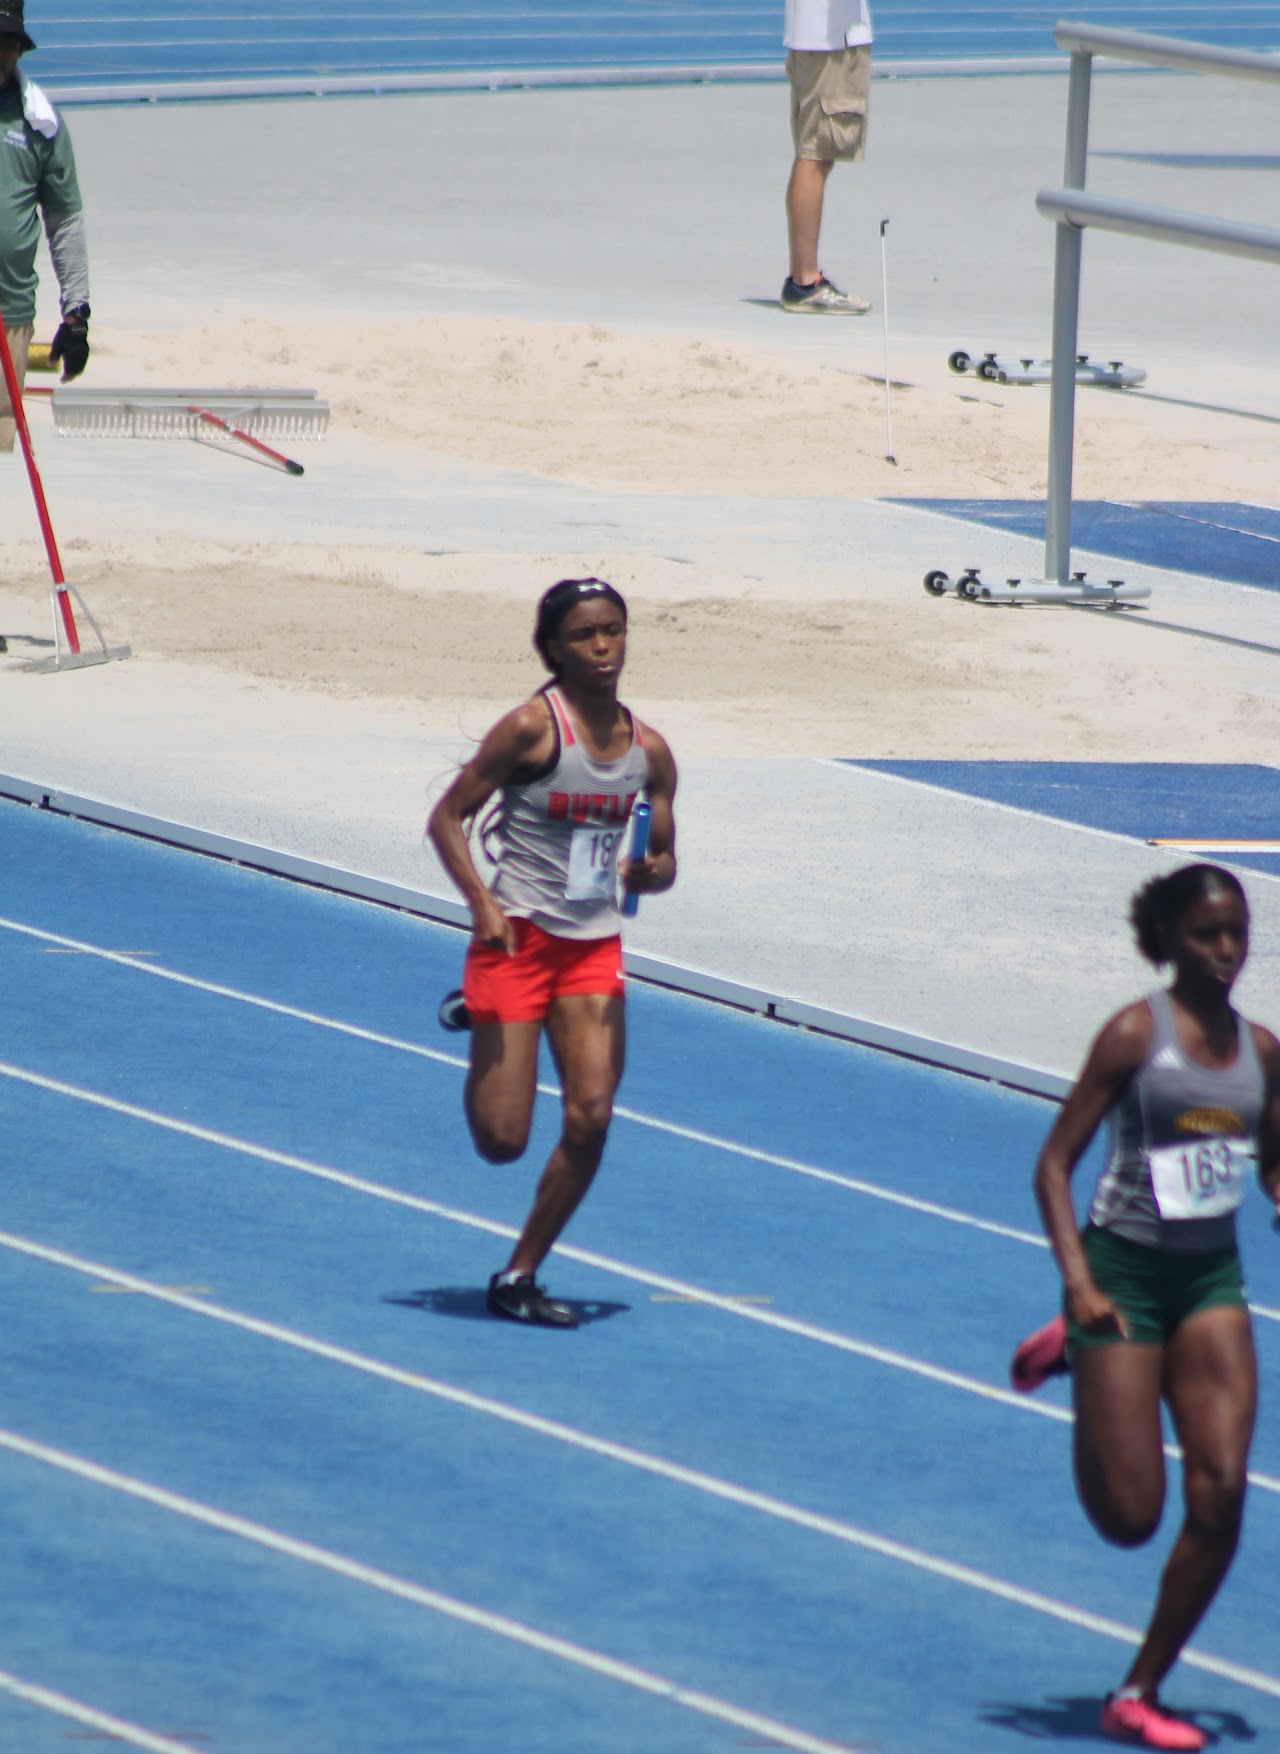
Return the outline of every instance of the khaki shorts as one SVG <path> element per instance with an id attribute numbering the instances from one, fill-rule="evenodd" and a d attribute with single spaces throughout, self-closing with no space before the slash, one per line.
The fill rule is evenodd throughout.
<path id="1" fill-rule="evenodd" d="M 27 366 L 29 348 L 34 330 L 33 323 L 5 329 L 17 379 L 20 388 L 24 385 Z M 14 449 L 16 430 L 4 375 L 0 371 L 0 453 L 10 452 Z"/>
<path id="2" fill-rule="evenodd" d="M 871 48 L 866 44 L 833 51 L 789 50 L 786 69 L 792 88 L 791 125 L 796 157 L 827 162 L 861 160 L 864 155 L 870 90 Z"/>

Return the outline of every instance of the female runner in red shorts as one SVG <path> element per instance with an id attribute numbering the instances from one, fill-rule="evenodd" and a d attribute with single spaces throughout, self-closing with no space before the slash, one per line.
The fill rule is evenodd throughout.
<path id="1" fill-rule="evenodd" d="M 618 881 L 636 895 L 668 890 L 675 880 L 675 763 L 662 736 L 635 718 L 616 696 L 626 648 L 627 610 L 621 595 L 603 580 L 557 582 L 539 603 L 533 640 L 553 680 L 494 726 L 431 814 L 428 831 L 444 865 L 468 902 L 474 921 L 461 992 L 446 999 L 441 1020 L 472 1031 L 464 1107 L 476 1148 L 488 1162 L 513 1162 L 527 1146 L 534 1108 L 540 1038 L 545 1027 L 562 1085 L 563 1132 L 542 1173 L 530 1213 L 505 1269 L 491 1277 L 489 1309 L 514 1320 L 562 1328 L 577 1325 L 572 1308 L 548 1298 L 534 1276 L 589 1188 L 600 1162 L 624 1065 L 625 1034 Z M 472 858 L 468 827 L 495 797 L 496 875 L 487 885 Z M 652 809 L 648 850 L 640 861 L 624 856 L 631 812 L 641 793 Z"/>

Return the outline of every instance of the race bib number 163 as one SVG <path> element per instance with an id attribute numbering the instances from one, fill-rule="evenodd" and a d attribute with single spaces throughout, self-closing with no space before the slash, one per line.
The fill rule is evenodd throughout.
<path id="1" fill-rule="evenodd" d="M 1161 1217 L 1168 1220 L 1215 1217 L 1232 1212 L 1242 1203 L 1248 1178 L 1256 1171 L 1257 1153 L 1252 1139 L 1207 1138 L 1149 1151 L 1148 1156 L 1154 1194 Z"/>

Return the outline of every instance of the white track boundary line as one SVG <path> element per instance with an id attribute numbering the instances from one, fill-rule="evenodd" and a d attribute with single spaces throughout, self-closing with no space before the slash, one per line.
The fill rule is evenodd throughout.
<path id="1" fill-rule="evenodd" d="M 453 1385 L 209 1301 L 154 1284 L 137 1276 L 1 1230 L 1 1247 L 328 1361 L 643 1471 L 857 1547 L 898 1558 L 914 1553 L 908 1562 L 942 1577 L 954 1578 L 955 1570 L 934 1556 L 896 1544 L 857 1527 L 680 1464 Z M 970 1569 L 967 1578 L 977 1587 L 1030 1606 L 1055 1600 L 1030 1591 L 1025 1598 L 1008 1594 L 1019 1588 Z M 1249 1484 L 1280 1495 L 1280 1480 L 1250 1473 Z M 1177 1446 L 1164 1446 L 1169 1459 L 1181 1459 Z"/>
<path id="2" fill-rule="evenodd" d="M 109 951 L 93 944 L 0 917 L 0 930 L 8 930 L 206 993 L 465 1071 L 468 1063 L 466 1058 L 206 980 L 144 961 L 129 953 Z M 878 1185 L 668 1121 L 622 1105 L 615 1105 L 614 1117 L 675 1137 L 794 1173 L 925 1215 L 1041 1248 L 1048 1248 L 1047 1240 L 1035 1233 L 976 1217 L 936 1203 L 887 1189 Z M 559 1098 L 559 1086 L 540 1082 L 540 1093 Z"/>
<path id="3" fill-rule="evenodd" d="M 558 1255 L 608 1274 L 824 1345 L 1047 1418 L 1069 1420 L 1070 1415 L 1059 1408 L 851 1337 L 707 1290 L 689 1283 L 571 1245 L 557 1244 Z M 517 1228 L 395 1189 L 363 1177 L 173 1117 L 1 1061 L 0 1075 L 27 1085 L 264 1162 L 361 1194 L 488 1234 L 514 1240 Z"/>
<path id="4" fill-rule="evenodd" d="M 851 1754 L 847 1745 L 828 1742 L 698 1692 L 693 1692 L 633 1666 L 295 1538 L 1 1428 L 0 1447 L 264 1547 L 568 1661 L 689 1708 L 779 1740 L 787 1746 L 820 1754 Z M 823 1518 L 814 1519 L 861 1549 L 1115 1641 L 1137 1647 L 1143 1636 L 1140 1630 L 899 1542 Z M 1185 1664 L 1280 1700 L 1280 1677 L 1188 1648 L 1179 1659 Z M 751 1502 L 758 1498 L 718 1482 L 724 1495 Z"/>
<path id="5" fill-rule="evenodd" d="M 103 1738 L 124 1742 L 153 1754 L 201 1754 L 188 1744 L 147 1730 L 40 1685 L 26 1681 L 11 1673 L 0 1669 L 0 1691 L 62 1717 L 68 1718 L 102 1734 Z"/>
<path id="6" fill-rule="evenodd" d="M 850 1744 L 835 1743 L 714 1696 L 684 1686 L 629 1663 L 329 1550 L 165 1489 L 1 1428 L 0 1448 L 294 1560 L 573 1665 L 678 1706 L 807 1754 L 857 1754 Z"/>
<path id="7" fill-rule="evenodd" d="M 1035 1416 L 1061 1423 L 1071 1423 L 1071 1411 L 871 1343 L 754 1305 L 572 1245 L 557 1244 L 560 1256 L 613 1276 L 809 1341 Z M 518 1235 L 516 1228 L 387 1187 L 352 1174 L 140 1108 L 0 1061 L 0 1077 L 5 1077 L 243 1155 L 471 1229 L 513 1240 Z M 1248 1481 L 1262 1490 L 1280 1494 L 1280 1480 L 1250 1472 Z M 1164 1452 L 1173 1459 L 1181 1455 L 1176 1446 L 1167 1445 Z M 191 1300 L 184 1307 L 201 1307 Z"/>
<path id="8" fill-rule="evenodd" d="M 615 1118 L 732 1155 L 797 1174 L 908 1210 L 967 1228 L 1042 1249 L 1049 1246 L 1043 1235 L 989 1220 L 797 1160 L 662 1119 L 618 1103 L 614 1109 Z M 467 1059 L 404 1039 L 175 971 L 117 952 L 0 916 L 0 928 L 90 955 L 183 986 L 465 1071 Z M 1251 1303 L 1251 1310 L 1258 1318 L 1280 1323 L 1280 1309 Z M 559 1086 L 539 1082 L 540 1094 L 559 1098 Z"/>

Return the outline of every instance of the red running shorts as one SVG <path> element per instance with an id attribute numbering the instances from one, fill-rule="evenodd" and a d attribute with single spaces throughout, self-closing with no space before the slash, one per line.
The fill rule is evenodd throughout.
<path id="1" fill-rule="evenodd" d="M 474 1023 L 544 1021 L 554 999 L 574 995 L 623 996 L 622 941 L 619 934 L 602 939 L 576 940 L 554 936 L 527 919 L 515 919 L 516 953 L 470 944 L 465 958 L 462 995 L 471 1019 Z"/>

